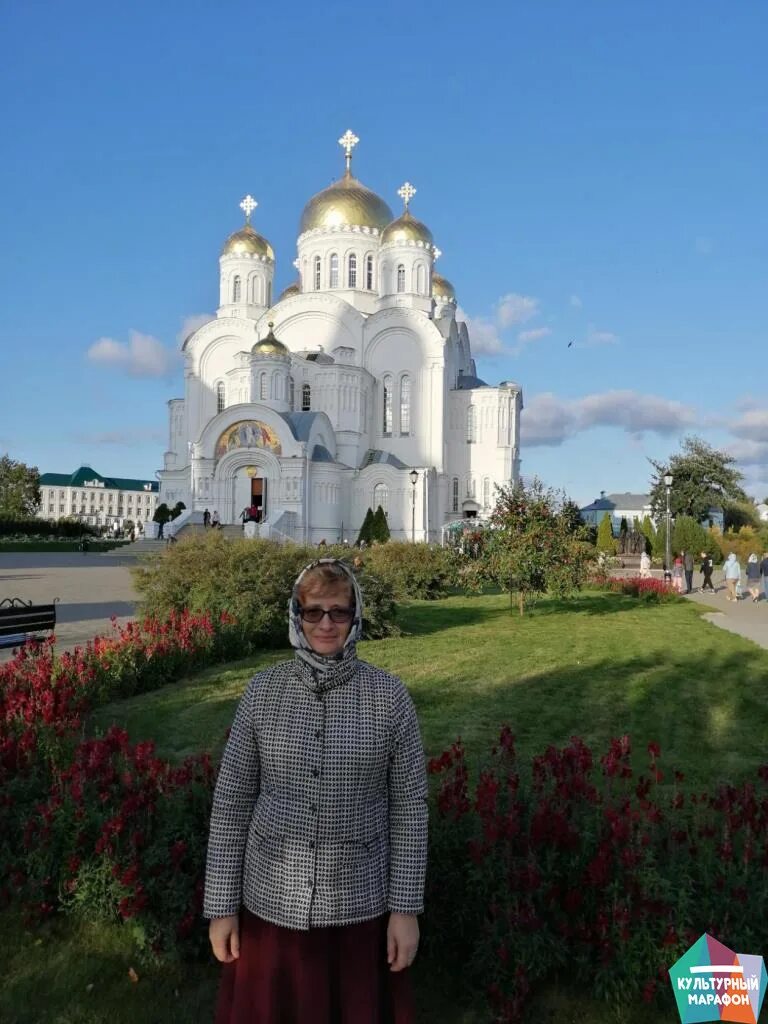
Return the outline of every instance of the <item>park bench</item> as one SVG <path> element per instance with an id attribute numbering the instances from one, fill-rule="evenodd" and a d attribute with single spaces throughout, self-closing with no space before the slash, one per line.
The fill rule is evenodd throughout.
<path id="1" fill-rule="evenodd" d="M 18 647 L 41 632 L 54 630 L 56 622 L 56 602 L 46 605 L 34 605 L 17 598 L 7 598 L 0 602 L 0 648 Z"/>

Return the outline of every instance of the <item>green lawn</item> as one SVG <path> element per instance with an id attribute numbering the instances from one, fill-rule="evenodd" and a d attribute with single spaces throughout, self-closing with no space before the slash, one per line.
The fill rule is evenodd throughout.
<path id="1" fill-rule="evenodd" d="M 435 754 L 460 733 L 476 761 L 487 749 L 504 721 L 513 726 L 522 755 L 534 754 L 577 733 L 601 749 L 612 737 L 629 731 L 642 760 L 648 740 L 660 742 L 666 765 L 680 767 L 695 785 L 743 776 L 767 759 L 763 741 L 768 729 L 768 652 L 700 620 L 697 608 L 687 601 L 649 607 L 619 596 L 585 593 L 572 603 L 541 601 L 534 614 L 520 620 L 503 597 L 452 598 L 438 603 L 415 602 L 402 610 L 403 637 L 360 644 L 361 656 L 398 674 L 407 682 L 418 708 L 428 753 Z M 136 960 L 125 932 L 118 926 L 61 921 L 41 933 L 24 934 L 12 914 L 0 914 L 0 954 L 4 966 L 0 1005 L 2 1024 L 141 1024 L 210 1021 L 216 972 L 200 967 L 146 971 L 132 984 L 127 971 Z M 127 727 L 133 739 L 155 738 L 161 753 L 174 759 L 202 749 L 219 750 L 240 694 L 254 671 L 286 656 L 286 652 L 270 652 L 100 710 L 89 724 L 96 731 L 115 721 Z M 415 972 L 423 1024 L 479 1024 L 487 1019 L 482 1011 L 482 995 L 428 977 L 423 968 Z M 605 1024 L 614 1019 L 609 1010 L 557 989 L 543 993 L 531 1008 L 529 1020 L 565 1024 Z M 625 1008 L 624 1024 L 651 1020 L 647 1011 Z M 677 1018 L 652 1012 L 657 1024 L 671 1024 Z"/>

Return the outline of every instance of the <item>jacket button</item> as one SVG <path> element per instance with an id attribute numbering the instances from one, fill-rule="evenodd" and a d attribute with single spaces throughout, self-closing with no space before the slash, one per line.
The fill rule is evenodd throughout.
<path id="1" fill-rule="evenodd" d="M 315 769 L 312 769 L 312 773 L 313 777 L 317 778 L 319 775 L 319 771 L 317 768 L 313 768 Z"/>

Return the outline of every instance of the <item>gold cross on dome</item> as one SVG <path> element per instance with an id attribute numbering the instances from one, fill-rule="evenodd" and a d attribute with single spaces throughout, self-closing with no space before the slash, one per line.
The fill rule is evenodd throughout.
<path id="1" fill-rule="evenodd" d="M 244 211 L 246 219 L 246 224 L 250 224 L 250 216 L 253 210 L 259 205 L 249 193 L 239 204 L 240 208 Z"/>
<path id="2" fill-rule="evenodd" d="M 360 140 L 349 128 L 342 137 L 337 142 L 341 145 L 345 152 L 346 164 L 346 170 L 349 174 L 351 167 L 351 163 L 352 151 Z"/>
<path id="3" fill-rule="evenodd" d="M 416 193 L 416 188 L 410 184 L 410 182 L 406 181 L 397 193 L 403 200 L 406 212 L 408 210 L 409 202 Z"/>

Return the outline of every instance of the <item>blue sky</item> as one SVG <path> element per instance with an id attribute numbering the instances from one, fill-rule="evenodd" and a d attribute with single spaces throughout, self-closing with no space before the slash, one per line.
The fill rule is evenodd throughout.
<path id="1" fill-rule="evenodd" d="M 239 2 L 31 3 L 0 10 L 1 219 L 0 276 L 0 448 L 47 471 L 69 472 L 85 461 L 105 475 L 146 476 L 161 466 L 166 442 L 166 399 L 183 394 L 177 340 L 185 322 L 216 309 L 220 243 L 242 220 L 237 204 L 247 191 L 260 200 L 254 223 L 277 250 L 277 287 L 292 281 L 298 218 L 307 198 L 340 174 L 343 164 L 336 138 L 349 126 L 362 138 L 355 155 L 355 174 L 397 208 L 396 190 L 407 177 L 419 189 L 411 209 L 431 227 L 443 254 L 437 268 L 455 284 L 461 307 L 471 321 L 480 375 L 490 382 L 517 379 L 524 390 L 522 468 L 587 503 L 600 491 L 645 490 L 649 456 L 663 460 L 690 431 L 738 455 L 751 494 L 768 496 L 768 272 L 766 6 L 762 3 L 531 0 L 525 3 L 425 3 L 405 7 L 343 3 L 264 5 Z M 87 353 L 102 338 L 114 339 L 125 358 L 98 363 Z"/>

